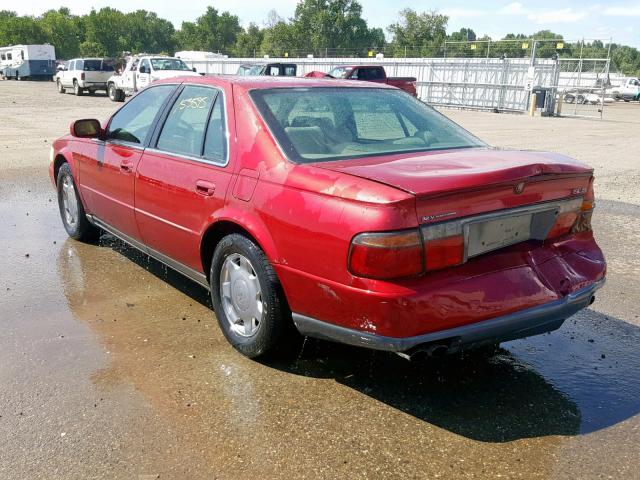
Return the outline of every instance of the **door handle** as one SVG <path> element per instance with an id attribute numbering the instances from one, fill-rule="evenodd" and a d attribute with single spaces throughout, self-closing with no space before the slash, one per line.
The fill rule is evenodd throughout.
<path id="1" fill-rule="evenodd" d="M 133 165 L 131 162 L 124 160 L 126 161 L 122 161 L 120 165 L 120 170 L 125 173 L 129 173 L 133 171 Z"/>
<path id="2" fill-rule="evenodd" d="M 202 180 L 198 180 L 196 183 L 196 193 L 205 196 L 213 196 L 215 192 L 215 185 L 210 182 Z"/>

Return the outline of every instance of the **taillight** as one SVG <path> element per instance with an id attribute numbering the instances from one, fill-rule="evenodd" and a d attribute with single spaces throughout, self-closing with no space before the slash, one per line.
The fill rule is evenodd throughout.
<path id="1" fill-rule="evenodd" d="M 85 78 L 85 74 L 86 73 L 82 72 L 80 77 L 82 81 L 83 80 L 84 82 Z"/>
<path id="2" fill-rule="evenodd" d="M 349 271 L 355 275 L 371 278 L 385 279 L 415 276 L 423 273 L 423 250 L 420 232 L 416 229 L 392 232 L 370 233 L 363 233 L 355 236 L 352 242 L 349 255 Z"/>
<path id="3" fill-rule="evenodd" d="M 595 207 L 595 200 L 593 184 L 593 177 L 592 177 L 589 184 L 588 189 L 585 195 L 578 215 L 571 229 L 571 233 L 579 233 L 592 230 L 591 222 L 593 211 Z"/>
<path id="4" fill-rule="evenodd" d="M 591 230 L 591 218 L 595 205 L 594 201 L 593 178 L 592 177 L 579 207 L 573 204 L 565 204 L 565 208 L 559 211 L 554 225 L 547 236 L 550 239 L 569 233 L 578 233 Z"/>
<path id="5" fill-rule="evenodd" d="M 425 270 L 430 271 L 437 270 L 464 263 L 464 256 L 465 246 L 462 225 L 459 221 L 455 221 L 422 227 L 426 260 L 425 265 Z"/>

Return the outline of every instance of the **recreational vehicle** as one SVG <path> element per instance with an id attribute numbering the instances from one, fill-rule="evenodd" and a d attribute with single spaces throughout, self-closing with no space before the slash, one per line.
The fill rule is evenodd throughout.
<path id="1" fill-rule="evenodd" d="M 6 79 L 46 78 L 51 79 L 55 72 L 55 48 L 51 45 L 46 44 L 44 45 L 17 45 L 5 47 L 0 47 L 0 72 Z"/>

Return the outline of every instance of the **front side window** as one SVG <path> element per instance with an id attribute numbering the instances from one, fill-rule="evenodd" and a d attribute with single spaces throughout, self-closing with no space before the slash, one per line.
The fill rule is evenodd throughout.
<path id="1" fill-rule="evenodd" d="M 393 154 L 486 146 L 481 141 L 437 111 L 402 91 L 378 88 L 284 88 L 253 90 L 250 94 L 274 136 L 290 160 L 303 163 Z"/>
<path id="2" fill-rule="evenodd" d="M 154 87 L 147 88 L 135 96 L 113 116 L 108 127 L 107 138 L 136 144 L 144 144 L 146 139 L 150 132 L 155 119 L 163 104 L 175 89 L 175 85 L 162 85 Z"/>
<path id="3" fill-rule="evenodd" d="M 140 72 L 143 73 L 150 73 L 150 65 L 148 60 L 147 59 L 143 59 L 140 64 Z"/>
<path id="4" fill-rule="evenodd" d="M 166 119 L 157 143 L 157 149 L 168 152 L 197 157 L 201 157 L 202 155 L 205 132 L 212 106 L 219 93 L 216 89 L 200 86 L 188 85 L 183 90 L 172 107 Z"/>
<path id="5" fill-rule="evenodd" d="M 191 71 L 191 69 L 187 66 L 185 62 L 180 59 L 172 58 L 151 58 L 151 64 L 154 70 L 164 70 L 175 71 L 173 70 L 182 71 Z"/>

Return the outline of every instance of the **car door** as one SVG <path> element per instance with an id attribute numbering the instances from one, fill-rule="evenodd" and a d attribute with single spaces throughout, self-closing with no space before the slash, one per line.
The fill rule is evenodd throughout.
<path id="1" fill-rule="evenodd" d="M 201 235 L 212 219 L 223 206 L 232 175 L 229 163 L 234 151 L 229 151 L 228 126 L 233 126 L 231 92 L 209 86 L 186 84 L 167 114 L 162 127 L 158 129 L 150 147 L 143 154 L 136 180 L 136 216 L 143 241 L 148 247 L 193 270 L 201 271 L 200 244 Z"/>
<path id="2" fill-rule="evenodd" d="M 61 71 L 62 77 L 61 82 L 64 87 L 71 87 L 72 85 L 73 72 L 74 72 L 76 60 L 71 60 L 68 65 L 68 68 L 62 72 Z"/>
<path id="3" fill-rule="evenodd" d="M 137 87 L 136 83 L 139 63 L 139 59 L 134 59 L 131 64 L 130 69 L 125 69 L 124 76 L 125 80 L 124 84 L 124 88 L 129 92 L 133 92 L 137 91 Z"/>
<path id="4" fill-rule="evenodd" d="M 150 84 L 151 70 L 151 65 L 149 59 L 145 58 L 141 60 L 136 76 L 136 85 L 138 90 L 141 90 Z"/>
<path id="5" fill-rule="evenodd" d="M 140 238 L 134 212 L 134 179 L 140 158 L 163 107 L 178 85 L 163 84 L 135 96 L 113 115 L 107 126 L 104 139 L 91 141 L 83 144 L 80 160 L 80 189 L 86 209 L 99 220 L 126 236 L 136 239 Z"/>

